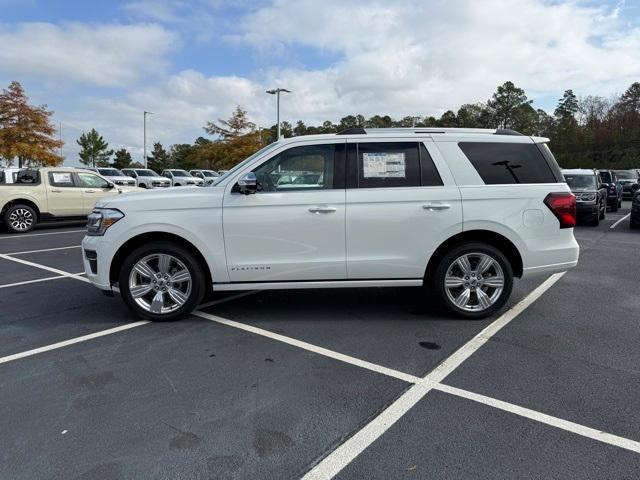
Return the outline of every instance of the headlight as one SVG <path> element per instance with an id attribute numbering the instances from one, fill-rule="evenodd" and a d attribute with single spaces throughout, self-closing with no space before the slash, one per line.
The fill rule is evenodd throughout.
<path id="1" fill-rule="evenodd" d="M 119 220 L 124 217 L 124 214 L 118 210 L 114 209 L 105 209 L 95 208 L 88 217 L 87 230 L 87 234 L 90 236 L 103 236 L 107 229 Z"/>
<path id="2" fill-rule="evenodd" d="M 594 201 L 596 198 L 596 194 L 594 193 L 582 193 L 580 199 L 583 201 Z"/>

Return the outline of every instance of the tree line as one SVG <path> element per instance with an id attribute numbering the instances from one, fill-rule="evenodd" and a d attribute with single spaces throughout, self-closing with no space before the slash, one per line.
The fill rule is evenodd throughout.
<path id="1" fill-rule="evenodd" d="M 280 123 L 283 137 L 331 133 L 357 127 L 374 128 L 413 127 L 424 128 L 428 127 L 499 128 L 512 129 L 524 134 L 551 138 L 552 149 L 562 167 L 635 168 L 640 167 L 640 82 L 633 83 L 623 94 L 609 98 L 598 96 L 577 97 L 572 90 L 566 90 L 552 113 L 535 108 L 523 89 L 508 81 L 498 87 L 491 97 L 485 101 L 462 105 L 457 111 L 449 110 L 437 118 L 433 116 L 405 116 L 397 120 L 387 115 L 375 115 L 368 118 L 360 114 L 348 115 L 335 122 L 328 120 L 319 125 L 307 125 L 302 121 Z M 262 129 L 250 120 L 246 111 L 238 106 L 229 119 L 209 122 L 202 128 L 209 137 L 200 136 L 192 143 L 175 144 L 166 148 L 157 141 L 147 156 L 148 167 L 159 172 L 167 168 L 195 169 L 227 169 L 266 145 L 277 140 L 277 125 Z M 63 160 L 56 152 L 63 144 L 54 138 L 55 129 L 50 121 L 52 113 L 43 106 L 38 107 L 30 106 L 24 91 L 18 82 L 13 82 L 0 95 L 0 157 L 10 164 L 17 159 L 19 165 L 57 165 Z M 141 167 L 126 149 L 110 150 L 108 142 L 95 130 L 81 134 L 77 142 L 80 147 L 79 161 L 88 166 Z"/>

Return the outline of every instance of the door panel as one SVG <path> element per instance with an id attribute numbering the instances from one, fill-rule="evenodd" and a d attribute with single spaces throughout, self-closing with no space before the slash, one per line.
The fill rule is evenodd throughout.
<path id="1" fill-rule="evenodd" d="M 53 171 L 48 173 L 47 197 L 48 201 L 48 209 L 50 214 L 59 217 L 83 216 L 83 207 L 82 188 L 76 185 L 72 172 L 66 171 L 59 172 Z"/>
<path id="2" fill-rule="evenodd" d="M 83 215 L 88 215 L 93 209 L 97 201 L 108 196 L 113 196 L 118 194 L 118 188 L 108 188 L 109 182 L 99 176 L 89 173 L 81 172 L 83 173 L 77 173 L 78 180 L 78 184 L 82 186 L 82 191 Z"/>
<path id="3" fill-rule="evenodd" d="M 291 147 L 276 154 L 272 154 L 252 170 L 256 175 L 260 191 L 245 196 L 229 186 L 225 195 L 223 210 L 223 221 L 228 271 L 231 282 L 329 280 L 346 279 L 345 239 L 344 141 L 336 144 L 310 144 Z"/>
<path id="4" fill-rule="evenodd" d="M 349 279 L 365 279 L 422 278 L 429 258 L 438 246 L 448 238 L 462 231 L 462 210 L 459 189 L 450 182 L 450 173 L 442 168 L 440 160 L 430 158 L 439 153 L 414 141 L 415 152 L 412 147 L 401 148 L 400 143 L 383 142 L 377 141 L 382 144 L 379 149 L 374 142 L 366 142 L 366 148 L 358 149 L 350 145 L 347 169 L 348 173 L 346 199 L 347 270 Z M 388 179 L 383 176 L 385 157 L 392 164 L 388 171 Z M 394 186 L 375 188 L 385 181 Z M 401 178 L 405 178 L 404 183 L 417 186 L 402 186 Z"/>

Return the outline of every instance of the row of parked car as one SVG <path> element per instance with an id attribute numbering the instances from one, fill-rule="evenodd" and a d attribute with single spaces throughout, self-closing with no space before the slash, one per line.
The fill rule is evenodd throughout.
<path id="1" fill-rule="evenodd" d="M 567 183 L 576 197 L 577 214 L 579 221 L 596 226 L 606 217 L 607 206 L 614 213 L 622 206 L 623 199 L 632 199 L 632 209 L 630 217 L 630 224 L 632 228 L 640 228 L 640 194 L 637 194 L 640 187 L 640 169 L 618 170 L 572 169 L 564 169 L 562 172 Z"/>

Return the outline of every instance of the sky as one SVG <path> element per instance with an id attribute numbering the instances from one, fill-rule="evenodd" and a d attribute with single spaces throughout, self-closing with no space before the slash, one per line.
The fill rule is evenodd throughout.
<path id="1" fill-rule="evenodd" d="M 499 85 L 508 80 L 525 89 L 534 106 L 551 112 L 564 90 L 571 88 L 578 96 L 597 95 L 608 97 L 622 93 L 633 81 L 640 81 L 640 0 L 518 0 L 270 0 L 126 0 L 0 0 L 0 89 L 14 80 L 21 82 L 34 104 L 46 104 L 54 112 L 53 121 L 62 125 L 65 165 L 78 165 L 76 138 L 93 127 L 116 149 L 126 147 L 138 161 L 143 157 L 143 110 L 154 112 L 147 119 L 147 144 L 189 143 L 203 135 L 206 122 L 228 117 L 238 104 L 248 111 L 251 120 L 264 127 L 275 123 L 275 98 L 264 91 L 279 86 L 293 91 L 282 98 L 281 119 L 315 124 L 349 115 L 438 116 L 463 104 L 487 100 Z"/>

